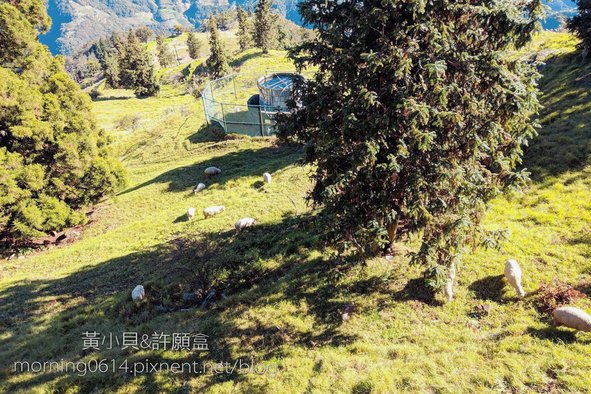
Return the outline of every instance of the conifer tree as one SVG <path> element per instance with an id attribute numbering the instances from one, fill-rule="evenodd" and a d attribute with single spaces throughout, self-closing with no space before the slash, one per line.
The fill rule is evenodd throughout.
<path id="1" fill-rule="evenodd" d="M 238 30 L 237 34 L 240 50 L 243 51 L 251 47 L 253 42 L 253 28 L 252 24 L 251 19 L 246 11 L 242 8 L 238 7 L 237 13 L 238 23 Z"/>
<path id="2" fill-rule="evenodd" d="M 130 32 L 126 42 L 121 47 L 119 52 L 120 82 L 123 87 L 133 89 L 136 96 L 143 97 L 155 95 L 159 90 L 159 86 L 155 80 L 154 69 L 150 56 L 147 51 L 134 34 Z"/>
<path id="3" fill-rule="evenodd" d="M 163 36 L 159 35 L 156 40 L 157 48 L 157 56 L 159 60 L 160 65 L 164 68 L 168 67 L 172 65 L 174 61 L 174 56 L 168 44 Z"/>
<path id="4" fill-rule="evenodd" d="M 207 69 L 212 78 L 218 78 L 226 74 L 229 68 L 225 48 L 221 39 L 215 18 L 211 16 L 208 23 L 210 38 L 209 36 L 210 54 L 206 62 Z"/>
<path id="5" fill-rule="evenodd" d="M 188 32 L 187 41 L 187 46 L 189 55 L 193 60 L 198 59 L 200 54 L 201 48 L 201 42 L 193 31 Z"/>
<path id="6" fill-rule="evenodd" d="M 50 23 L 43 0 L 29 0 L 20 2 L 0 2 L 0 91 L 8 94 L 0 94 L 0 236 L 2 240 L 19 238 L 28 239 L 84 222 L 87 217 L 78 209 L 113 192 L 122 182 L 122 168 L 110 154 L 108 137 L 97 126 L 92 114 L 90 99 L 67 74 L 61 57 L 53 58 L 45 46 L 37 41 L 37 34 L 48 29 Z"/>
<path id="7" fill-rule="evenodd" d="M 146 26 L 142 26 L 135 30 L 135 34 L 139 40 L 139 41 L 143 43 L 147 43 L 154 34 L 153 30 Z"/>
<path id="8" fill-rule="evenodd" d="M 571 18 L 567 22 L 567 28 L 581 40 L 580 46 L 587 52 L 591 49 L 591 0 L 577 0 L 578 14 Z"/>
<path id="9" fill-rule="evenodd" d="M 446 281 L 448 272 L 459 260 L 466 245 L 483 241 L 493 245 L 499 234 L 482 232 L 479 226 L 488 202 L 508 188 L 522 183 L 526 178 L 525 170 L 516 169 L 521 161 L 524 144 L 536 134 L 531 119 L 538 109 L 535 69 L 519 60 L 507 55 L 507 51 L 521 48 L 527 43 L 538 26 L 543 7 L 538 0 L 523 2 L 494 2 L 482 0 L 444 0 L 344 1 L 304 0 L 299 7 L 305 24 L 315 27 L 316 38 L 290 51 L 298 67 L 318 66 L 316 76 L 307 82 L 298 100 L 301 106 L 279 121 L 281 139 L 306 143 L 306 161 L 315 164 L 314 183 L 310 198 L 324 209 L 319 221 L 325 225 L 329 238 L 343 254 L 375 255 L 392 245 L 404 233 L 419 234 L 423 242 L 411 261 L 424 264 L 428 285 L 438 289 Z"/>
<path id="10" fill-rule="evenodd" d="M 277 21 L 277 14 L 272 10 L 273 0 L 259 0 L 255 10 L 254 37 L 256 46 L 266 54 L 272 47 L 274 42 L 277 29 L 276 25 Z"/>

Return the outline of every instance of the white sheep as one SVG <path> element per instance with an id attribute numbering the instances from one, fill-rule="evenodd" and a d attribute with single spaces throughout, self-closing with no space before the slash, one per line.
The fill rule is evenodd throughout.
<path id="1" fill-rule="evenodd" d="M 444 294 L 447 299 L 448 302 L 451 302 L 453 298 L 453 285 L 456 274 L 456 272 L 455 263 L 452 263 L 449 269 L 447 281 L 444 290 Z"/>
<path id="2" fill-rule="evenodd" d="M 194 189 L 194 193 L 196 194 L 200 192 L 206 188 L 206 185 L 203 183 L 199 183 Z"/>
<path id="3" fill-rule="evenodd" d="M 519 298 L 525 297 L 525 292 L 522 286 L 522 272 L 520 267 L 516 260 L 510 259 L 506 261 L 505 267 L 504 274 L 507 280 L 511 286 L 515 289 L 517 293 Z"/>
<path id="4" fill-rule="evenodd" d="M 563 325 L 567 327 L 575 329 L 580 331 L 591 332 L 591 316 L 584 311 L 580 309 L 575 307 L 564 306 L 556 309 L 552 312 L 554 323 L 557 325 Z"/>
<path id="5" fill-rule="evenodd" d="M 212 216 L 214 216 L 224 211 L 226 207 L 222 206 L 211 206 L 206 208 L 203 211 L 204 218 L 206 219 Z"/>
<path id="6" fill-rule="evenodd" d="M 270 173 L 265 172 L 263 175 L 264 182 L 269 183 L 267 184 L 271 184 L 272 180 L 272 177 Z"/>
<path id="7" fill-rule="evenodd" d="M 145 296 L 145 290 L 143 286 L 142 285 L 138 285 L 132 290 L 131 294 L 133 302 L 134 301 L 141 301 Z"/>
<path id="8" fill-rule="evenodd" d="M 242 218 L 235 223 L 235 229 L 239 231 L 245 228 L 253 226 L 255 224 L 256 220 L 252 218 Z"/>
<path id="9" fill-rule="evenodd" d="M 216 167 L 207 167 L 204 172 L 206 176 L 210 177 L 213 176 L 220 174 L 222 172 L 221 169 L 220 169 Z"/>
<path id="10" fill-rule="evenodd" d="M 195 208 L 191 207 L 187 210 L 187 216 L 189 220 L 192 220 L 194 218 L 195 214 Z"/>

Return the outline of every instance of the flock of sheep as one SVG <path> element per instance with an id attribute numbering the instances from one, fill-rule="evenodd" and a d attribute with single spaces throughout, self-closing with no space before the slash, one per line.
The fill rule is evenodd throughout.
<path id="1" fill-rule="evenodd" d="M 591 332 L 591 316 L 581 309 L 569 306 L 562 306 L 554 310 L 552 314 L 554 325 L 559 326 L 563 326 L 581 331 Z M 508 259 L 505 264 L 504 275 L 509 284 L 514 288 L 519 298 L 525 297 L 526 293 L 522 285 L 522 271 L 517 261 L 512 259 Z M 455 266 L 451 266 L 444 292 L 448 300 L 451 301 L 453 297 L 453 282 L 456 273 Z"/>
<path id="2" fill-rule="evenodd" d="M 238 220 L 235 224 L 235 228 L 239 231 L 246 228 L 251 227 L 257 222 L 254 218 L 246 217 Z M 203 212 L 204 219 L 217 215 L 225 210 L 225 206 L 211 206 L 204 209 Z M 209 178 L 221 174 L 222 170 L 216 167 L 209 167 L 205 169 L 204 174 Z M 195 207 L 190 207 L 187 211 L 187 216 L 189 220 L 194 219 L 196 211 Z M 196 194 L 204 190 L 207 186 L 203 183 L 199 183 L 194 189 L 194 193 Z M 272 180 L 271 174 L 267 173 L 263 173 L 263 178 L 266 183 L 270 184 Z"/>
<path id="3" fill-rule="evenodd" d="M 581 331 L 591 332 L 591 316 L 579 308 L 567 306 L 563 306 L 556 309 L 552 312 L 554 324 L 558 326 L 561 325 Z M 511 259 L 506 261 L 504 271 L 504 275 L 508 282 L 515 290 L 519 298 L 525 297 L 526 293 L 522 285 L 522 270 L 516 260 Z M 444 289 L 445 295 L 450 302 L 453 297 L 453 284 L 456 274 L 456 270 L 453 264 L 448 275 L 448 280 Z M 237 231 L 253 226 L 257 220 L 252 218 L 247 217 L 239 219 L 234 225 Z M 203 210 L 203 215 L 205 219 L 219 214 L 225 210 L 225 206 L 209 206 Z M 139 285 L 132 291 L 132 299 L 138 301 L 145 297 L 145 292 L 143 286 Z M 221 174 L 221 169 L 214 167 L 208 167 L 204 172 L 208 178 Z M 199 183 L 194 189 L 195 194 L 203 191 L 207 186 L 203 183 Z M 196 211 L 192 206 L 187 211 L 187 216 L 190 220 L 194 219 Z M 272 180 L 271 174 L 263 173 L 263 179 L 266 183 L 270 184 Z"/>

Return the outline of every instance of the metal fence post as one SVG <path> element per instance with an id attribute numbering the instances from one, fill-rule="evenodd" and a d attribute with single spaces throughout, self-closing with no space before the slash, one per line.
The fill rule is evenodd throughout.
<path id="1" fill-rule="evenodd" d="M 202 94 L 202 101 L 205 114 L 205 117 L 207 125 L 210 126 L 209 116 L 206 103 L 205 97 Z"/>
<path id="2" fill-rule="evenodd" d="M 220 102 L 222 114 L 222 120 L 224 124 L 224 129 L 228 132 L 226 120 L 225 115 L 224 108 L 224 104 Z"/>
<path id="3" fill-rule="evenodd" d="M 264 136 L 264 127 L 262 113 L 262 108 L 259 104 L 258 108 L 259 112 L 260 130 L 261 136 Z"/>
<path id="4" fill-rule="evenodd" d="M 237 94 L 235 80 L 235 76 L 232 77 L 233 86 L 234 90 L 235 98 L 237 101 Z"/>

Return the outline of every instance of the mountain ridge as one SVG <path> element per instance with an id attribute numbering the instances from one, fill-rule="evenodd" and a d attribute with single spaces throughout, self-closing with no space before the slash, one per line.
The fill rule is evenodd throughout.
<path id="1" fill-rule="evenodd" d="M 47 34 L 40 36 L 40 41 L 49 47 L 52 53 L 71 55 L 88 43 L 115 32 L 121 32 L 141 26 L 148 26 L 157 31 L 170 31 L 176 24 L 188 27 L 198 27 L 201 21 L 210 14 L 236 6 L 253 9 L 257 0 L 238 0 L 231 3 L 227 0 L 48 0 L 48 11 L 53 22 L 52 27 Z M 549 9 L 544 28 L 553 29 L 559 28 L 563 19 L 576 14 L 576 3 L 571 0 L 544 0 Z M 302 24 L 297 9 L 297 0 L 281 0 L 274 3 L 280 14 L 298 24 Z"/>

